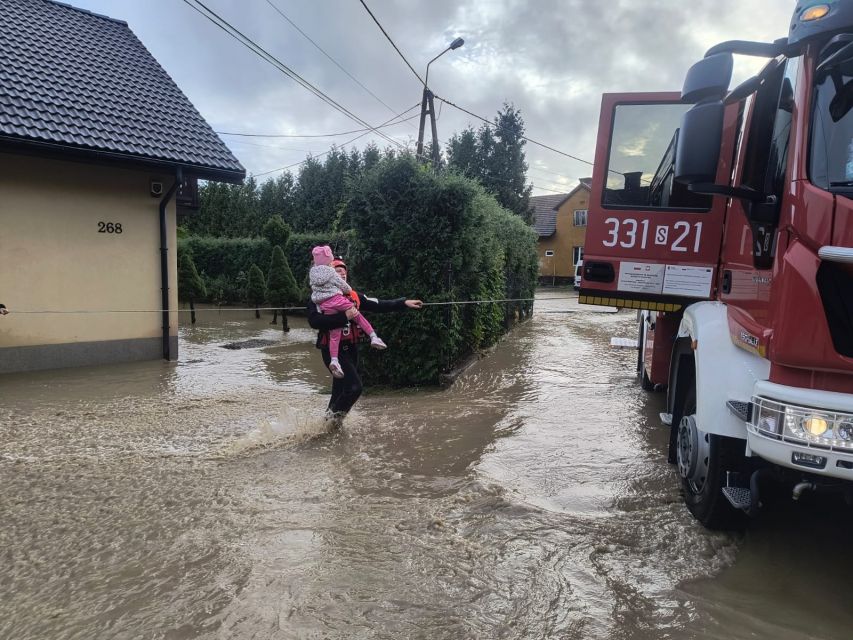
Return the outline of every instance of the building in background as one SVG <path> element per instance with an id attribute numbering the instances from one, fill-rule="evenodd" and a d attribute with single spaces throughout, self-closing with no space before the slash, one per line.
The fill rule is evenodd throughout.
<path id="1" fill-rule="evenodd" d="M 582 178 L 578 186 L 569 193 L 530 197 L 535 211 L 535 228 L 539 236 L 537 246 L 539 261 L 539 280 L 541 284 L 561 285 L 573 283 L 576 263 L 582 259 L 586 232 L 588 207 L 591 178 Z"/>
<path id="2" fill-rule="evenodd" d="M 0 299 L 12 312 L 0 319 L 0 373 L 89 364 L 177 357 L 176 196 L 192 194 L 198 178 L 240 183 L 246 174 L 242 166 L 124 22 L 48 0 L 3 0 L 0 4 L 0 49 L 4 63 L 0 79 L 0 240 Z"/>

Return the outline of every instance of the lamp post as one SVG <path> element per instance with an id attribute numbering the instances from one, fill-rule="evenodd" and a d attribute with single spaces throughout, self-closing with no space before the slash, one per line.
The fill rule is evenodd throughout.
<path id="1" fill-rule="evenodd" d="M 439 155 L 437 131 L 433 98 L 433 94 L 428 86 L 429 66 L 436 60 L 448 51 L 457 49 L 464 44 L 463 38 L 457 38 L 452 41 L 450 45 L 427 63 L 423 92 L 417 149 L 417 157 L 423 157 L 423 145 L 425 121 L 428 112 L 430 116 L 433 144 L 433 163 L 436 168 L 439 162 Z"/>

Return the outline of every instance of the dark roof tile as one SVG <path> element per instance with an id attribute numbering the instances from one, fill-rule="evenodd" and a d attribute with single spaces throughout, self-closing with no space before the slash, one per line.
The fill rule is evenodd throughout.
<path id="1" fill-rule="evenodd" d="M 142 160 L 192 167 L 192 173 L 204 177 L 217 177 L 238 180 L 245 176 L 245 170 L 173 81 L 124 22 L 49 0 L 1 0 L 0 5 L 0 136 L 25 142 L 43 142 L 99 152 L 122 153 Z"/>
<path id="2" fill-rule="evenodd" d="M 540 237 L 548 237 L 554 234 L 556 227 L 556 218 L 557 214 L 556 207 L 566 198 L 568 194 L 557 194 L 553 195 L 533 196 L 529 200 L 534 209 L 534 227 Z"/>

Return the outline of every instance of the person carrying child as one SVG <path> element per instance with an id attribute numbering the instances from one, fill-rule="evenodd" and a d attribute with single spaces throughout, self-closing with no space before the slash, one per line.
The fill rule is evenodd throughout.
<path id="1" fill-rule="evenodd" d="M 311 300 L 325 314 L 333 314 L 355 309 L 355 314 L 352 319 L 364 333 L 370 337 L 370 346 L 375 349 L 385 349 L 387 345 L 379 338 L 369 321 L 358 310 L 350 297 L 352 289 L 331 265 L 334 257 L 331 249 L 327 244 L 312 248 L 313 265 L 309 271 L 309 282 L 312 290 Z M 334 378 L 344 378 L 344 372 L 338 359 L 343 328 L 329 330 L 329 351 L 331 358 L 328 367 Z"/>

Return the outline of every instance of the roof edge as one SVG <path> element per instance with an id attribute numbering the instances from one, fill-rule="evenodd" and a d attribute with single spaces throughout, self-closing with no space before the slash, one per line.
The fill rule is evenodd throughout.
<path id="1" fill-rule="evenodd" d="M 24 140 L 6 136 L 0 136 L 0 153 L 19 153 L 25 155 L 102 165 L 119 165 L 124 167 L 139 168 L 162 171 L 167 168 L 171 173 L 179 167 L 187 174 L 202 179 L 239 184 L 246 178 L 246 170 L 238 171 L 174 161 L 164 160 L 114 152 L 103 151 L 66 145 Z"/>
<path id="2" fill-rule="evenodd" d="M 125 21 L 121 20 L 102 14 L 101 14 L 57 0 L 45 0 L 52 4 L 71 9 L 75 11 L 91 15 L 96 17 L 127 26 L 129 24 Z"/>

